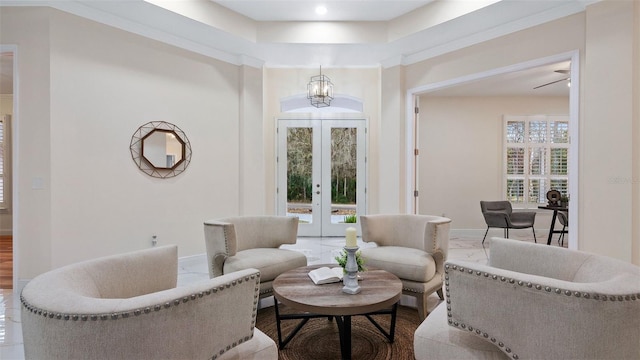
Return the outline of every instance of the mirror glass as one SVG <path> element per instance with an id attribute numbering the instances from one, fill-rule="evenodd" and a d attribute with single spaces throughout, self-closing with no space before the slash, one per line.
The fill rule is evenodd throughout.
<path id="1" fill-rule="evenodd" d="M 131 139 L 130 148 L 131 155 L 134 162 L 141 171 L 152 177 L 159 178 L 168 178 L 176 176 L 185 171 L 191 160 L 192 151 L 190 143 L 186 135 L 180 128 L 173 124 L 163 121 L 153 121 L 140 126 L 134 133 Z"/>
<path id="2" fill-rule="evenodd" d="M 142 140 L 141 149 L 142 155 L 145 160 L 155 168 L 160 169 L 172 169 L 179 165 L 185 158 L 185 144 L 179 136 L 173 130 L 155 129 L 147 134 Z"/>

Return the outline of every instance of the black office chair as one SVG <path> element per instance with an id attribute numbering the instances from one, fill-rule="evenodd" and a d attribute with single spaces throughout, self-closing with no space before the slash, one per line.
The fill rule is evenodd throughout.
<path id="1" fill-rule="evenodd" d="M 534 241 L 537 243 L 534 226 L 536 212 L 514 212 L 509 201 L 480 201 L 481 210 L 485 220 L 487 227 L 482 243 L 484 244 L 489 228 L 502 228 L 504 231 L 505 238 L 509 238 L 509 229 L 522 229 L 531 227 L 533 231 Z"/>
<path id="2" fill-rule="evenodd" d="M 568 213 L 563 211 L 559 211 L 557 214 L 557 217 L 560 223 L 563 227 L 561 231 L 560 235 L 558 239 L 558 243 L 562 246 L 564 246 L 564 239 L 565 233 L 569 232 L 566 229 L 569 223 L 568 218 Z"/>

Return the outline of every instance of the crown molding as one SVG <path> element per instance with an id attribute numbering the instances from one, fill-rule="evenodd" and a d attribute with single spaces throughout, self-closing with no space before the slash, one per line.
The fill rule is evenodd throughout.
<path id="1" fill-rule="evenodd" d="M 282 22 L 278 23 L 258 22 L 236 15 L 250 25 L 246 29 L 228 28 L 222 16 L 192 18 L 144 0 L 110 1 L 79 0 L 75 1 L 3 0 L 0 6 L 46 6 L 222 61 L 236 65 L 244 65 L 257 68 L 268 67 L 297 67 L 320 63 L 328 67 L 365 67 L 380 66 L 384 68 L 415 63 L 531 27 L 584 11 L 587 6 L 600 0 L 526 1 L 489 1 L 470 13 L 451 15 L 447 21 L 434 21 L 432 26 L 390 41 L 384 33 L 390 31 L 390 22 L 327 24 L 331 30 L 331 37 L 324 43 L 321 36 L 307 40 L 298 33 L 296 41 L 288 42 L 287 33 L 296 30 L 318 29 L 322 23 Z M 414 14 L 405 18 L 414 20 L 420 17 Z M 340 40 L 341 31 L 349 34 Z"/>

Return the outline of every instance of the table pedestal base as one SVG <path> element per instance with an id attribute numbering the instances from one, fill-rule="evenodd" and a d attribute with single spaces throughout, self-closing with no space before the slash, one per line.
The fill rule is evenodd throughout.
<path id="1" fill-rule="evenodd" d="M 295 314 L 280 314 L 278 304 L 278 300 L 274 298 L 278 338 L 279 349 L 283 349 L 311 318 L 322 318 L 327 317 L 330 321 L 334 316 L 307 313 Z M 353 315 L 354 316 L 365 316 L 387 339 L 390 343 L 394 341 L 397 310 L 398 303 L 395 303 L 391 309 L 383 310 L 365 314 Z M 335 316 L 336 322 L 338 327 L 341 351 L 341 356 L 343 360 L 351 359 L 351 335 L 352 331 L 351 322 L 352 315 L 346 315 L 344 316 Z M 281 320 L 292 320 L 294 319 L 302 320 L 287 336 L 284 340 L 282 339 L 281 324 Z M 372 316 L 381 314 L 387 314 L 391 316 L 390 328 L 388 332 L 379 324 L 375 320 Z"/>

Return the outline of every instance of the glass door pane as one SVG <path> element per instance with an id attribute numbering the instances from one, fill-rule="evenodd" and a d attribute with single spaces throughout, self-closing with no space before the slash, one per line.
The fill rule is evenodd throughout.
<path id="1" fill-rule="evenodd" d="M 359 230 L 358 216 L 365 213 L 365 142 L 365 120 L 323 120 L 322 168 L 323 204 L 323 226 L 322 230 L 323 236 L 344 236 L 346 228 L 352 226 Z"/>
<path id="2" fill-rule="evenodd" d="M 320 171 L 321 157 L 320 153 L 321 139 L 321 132 L 318 124 L 310 120 L 280 120 L 278 132 L 278 215 L 294 216 L 299 218 L 299 226 L 298 235 L 303 236 L 321 236 L 321 215 Z"/>
<path id="3" fill-rule="evenodd" d="M 295 214 L 300 217 L 300 222 L 313 223 L 312 204 L 312 171 L 313 147 L 312 140 L 313 128 L 294 128 L 290 127 L 286 129 L 287 131 L 287 215 L 291 215 Z"/>
<path id="4" fill-rule="evenodd" d="M 296 216 L 300 219 L 298 232 L 299 236 L 344 236 L 347 227 L 352 226 L 359 228 L 356 217 L 365 213 L 365 120 L 278 120 L 278 215 Z"/>
<path id="5" fill-rule="evenodd" d="M 331 223 L 341 223 L 356 222 L 356 201 L 357 179 L 357 128 L 331 128 L 330 134 L 331 138 L 331 156 L 330 160 L 331 182 Z"/>

